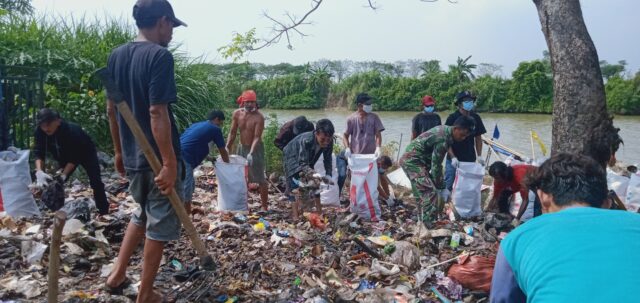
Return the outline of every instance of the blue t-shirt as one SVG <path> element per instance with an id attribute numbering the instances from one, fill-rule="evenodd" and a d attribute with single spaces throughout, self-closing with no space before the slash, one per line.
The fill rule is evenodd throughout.
<path id="1" fill-rule="evenodd" d="M 203 121 L 192 124 L 189 128 L 187 128 L 181 136 L 180 139 L 182 154 L 185 161 L 195 168 L 197 166 L 205 159 L 209 152 L 209 142 L 213 141 L 218 148 L 225 148 L 225 141 L 221 129 L 208 121 Z"/>
<path id="2" fill-rule="evenodd" d="M 635 291 L 640 284 L 640 215 L 628 212 L 587 207 L 575 207 L 537 217 L 517 228 L 502 241 L 492 284 L 492 302 L 514 302 L 517 297 L 517 293 L 509 299 L 505 287 L 511 282 L 505 281 L 511 274 L 528 302 L 640 302 L 640 295 Z"/>

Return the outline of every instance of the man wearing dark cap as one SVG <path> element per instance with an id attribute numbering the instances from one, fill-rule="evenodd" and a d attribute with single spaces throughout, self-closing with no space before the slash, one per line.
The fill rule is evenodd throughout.
<path id="1" fill-rule="evenodd" d="M 454 182 L 457 167 L 459 162 L 477 162 L 484 165 L 484 161 L 481 157 L 482 153 L 482 134 L 486 134 L 486 130 L 482 120 L 478 114 L 474 112 L 476 97 L 466 90 L 457 94 L 455 104 L 458 108 L 458 110 L 450 114 L 446 120 L 445 125 L 452 126 L 459 117 L 464 116 L 473 118 L 475 122 L 475 129 L 466 139 L 461 142 L 454 142 L 449 150 L 446 161 L 445 178 L 447 189 L 451 190 Z"/>
<path id="2" fill-rule="evenodd" d="M 355 102 L 357 110 L 347 118 L 347 128 L 343 137 L 343 142 L 345 146 L 345 156 L 348 160 L 351 154 L 375 154 L 376 158 L 380 157 L 381 153 L 380 147 L 382 142 L 381 133 L 385 129 L 378 115 L 372 112 L 372 98 L 366 93 L 361 93 L 356 96 Z"/>
<path id="3" fill-rule="evenodd" d="M 440 116 L 435 112 L 435 99 L 431 96 L 427 95 L 422 98 L 421 104 L 423 108 L 421 112 L 414 117 L 412 121 L 412 140 L 414 139 L 422 133 L 434 127 L 442 124 Z"/>
<path id="4" fill-rule="evenodd" d="M 280 149 L 280 150 L 284 150 L 285 146 L 298 135 L 307 132 L 314 131 L 314 125 L 304 116 L 299 116 L 294 119 L 285 123 L 280 129 L 279 132 L 274 141 L 274 145 Z"/>
<path id="5" fill-rule="evenodd" d="M 181 226 L 179 220 L 166 195 L 174 188 L 180 196 L 184 176 L 179 137 L 171 107 L 177 100 L 173 55 L 166 47 L 172 39 L 173 27 L 187 25 L 175 17 L 172 7 L 166 0 L 140 0 L 133 6 L 133 16 L 139 31 L 136 39 L 113 50 L 108 59 L 108 68 L 145 136 L 162 163 L 162 167 L 157 177 L 153 172 L 130 129 L 116 109 L 113 101 L 109 98 L 107 109 L 115 154 L 116 167 L 123 176 L 126 171 L 130 184 L 129 191 L 141 208 L 132 217 L 127 229 L 115 264 L 106 282 L 106 287 L 112 292 L 118 292 L 129 284 L 126 271 L 130 258 L 141 241 L 145 239 L 142 272 L 137 302 L 158 302 L 162 300 L 162 296 L 153 290 L 153 284 L 162 258 L 165 242 L 179 239 Z"/>
<path id="6" fill-rule="evenodd" d="M 83 167 L 89 179 L 92 188 L 97 209 L 101 215 L 108 214 L 109 204 L 105 192 L 104 185 L 101 179 L 101 173 L 95 145 L 86 132 L 76 124 L 64 121 L 56 111 L 48 108 L 42 108 L 37 115 L 37 128 L 35 132 L 35 146 L 33 151 L 35 156 L 37 186 L 41 188 L 47 186 L 52 177 L 44 171 L 44 165 L 47 152 L 57 161 L 60 169 L 59 176 L 64 183 L 79 165 Z"/>

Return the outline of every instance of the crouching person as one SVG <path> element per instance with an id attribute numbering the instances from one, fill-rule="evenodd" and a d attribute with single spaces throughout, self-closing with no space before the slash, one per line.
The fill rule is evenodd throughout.
<path id="1" fill-rule="evenodd" d="M 287 180 L 286 184 L 290 202 L 294 202 L 292 206 L 292 218 L 294 221 L 298 220 L 302 203 L 300 195 L 294 194 L 291 192 L 297 188 L 300 178 L 300 174 L 303 170 L 312 169 L 322 154 L 326 176 L 330 177 L 332 170 L 332 155 L 334 127 L 331 121 L 327 119 L 322 119 L 317 122 L 315 131 L 303 133 L 297 136 L 284 147 L 284 170 Z M 322 211 L 321 210 L 320 200 L 317 196 L 314 201 L 318 212 Z"/>
<path id="2" fill-rule="evenodd" d="M 491 302 L 638 302 L 638 294 L 631 290 L 640 285 L 640 259 L 632 257 L 640 250 L 640 241 L 631 239 L 640 239 L 640 216 L 631 212 L 602 209 L 609 207 L 606 173 L 603 167 L 590 157 L 564 153 L 555 155 L 545 162 L 530 175 L 526 182 L 529 188 L 537 189 L 544 214 L 531 220 L 510 233 L 501 243 L 496 262 L 491 285 Z"/>
<path id="3" fill-rule="evenodd" d="M 459 142 L 464 140 L 474 131 L 475 123 L 473 119 L 465 116 L 461 116 L 454 122 L 453 126 L 437 126 L 421 134 L 408 145 L 405 153 L 400 160 L 400 165 L 403 169 L 411 181 L 413 194 L 416 199 L 416 203 L 420 206 L 422 213 L 419 215 L 425 224 L 430 225 L 437 219 L 438 214 L 441 210 L 437 202 L 439 194 L 445 202 L 449 195 L 448 191 L 445 187 L 442 174 L 442 164 L 445 155 L 454 141 Z"/>

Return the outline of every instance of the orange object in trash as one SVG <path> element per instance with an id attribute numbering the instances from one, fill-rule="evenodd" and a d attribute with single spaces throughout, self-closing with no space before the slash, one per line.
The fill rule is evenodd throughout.
<path id="1" fill-rule="evenodd" d="M 459 263 L 451 266 L 448 272 L 448 277 L 458 282 L 466 288 L 473 290 L 481 290 L 486 292 L 490 291 L 494 266 L 496 261 L 495 257 L 469 256 L 464 256 L 459 259 Z"/>
<path id="2" fill-rule="evenodd" d="M 307 217 L 312 227 L 322 230 L 326 229 L 326 225 L 323 220 L 322 216 L 316 213 L 310 213 Z"/>

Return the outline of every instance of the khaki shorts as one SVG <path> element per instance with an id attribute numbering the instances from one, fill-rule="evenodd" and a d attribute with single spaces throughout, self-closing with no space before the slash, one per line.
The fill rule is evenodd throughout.
<path id="1" fill-rule="evenodd" d="M 167 242 L 165 241 L 179 240 L 181 227 L 180 221 L 167 196 L 161 194 L 154 181 L 155 176 L 152 170 L 140 172 L 128 173 L 128 178 L 130 182 L 129 191 L 135 201 L 140 204 L 140 208 L 134 212 L 131 219 L 133 224 L 146 227 L 146 237 L 153 240 Z M 182 161 L 178 161 L 177 178 L 175 185 L 175 189 L 179 197 L 182 197 L 184 170 Z"/>
<path id="2" fill-rule="evenodd" d="M 252 155 L 253 161 L 251 166 L 249 166 L 248 178 L 250 183 L 266 183 L 265 168 L 265 158 L 264 147 L 263 142 L 259 142 L 256 147 Z M 246 158 L 251 149 L 251 146 L 239 145 L 237 148 L 236 154 Z"/>

